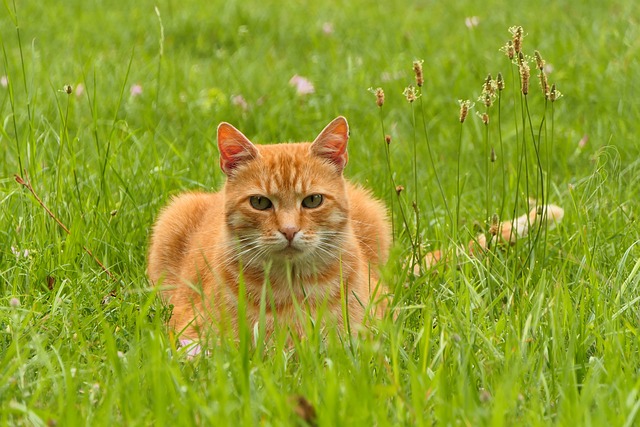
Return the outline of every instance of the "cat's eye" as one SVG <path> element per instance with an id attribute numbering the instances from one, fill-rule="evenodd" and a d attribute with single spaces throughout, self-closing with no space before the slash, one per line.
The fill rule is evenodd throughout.
<path id="1" fill-rule="evenodd" d="M 272 202 L 267 198 L 263 196 L 251 196 L 249 200 L 252 207 L 257 210 L 266 210 L 272 207 Z"/>
<path id="2" fill-rule="evenodd" d="M 306 208 L 316 208 L 320 206 L 322 204 L 323 200 L 323 196 L 320 194 L 313 194 L 306 197 L 302 200 L 302 206 Z"/>

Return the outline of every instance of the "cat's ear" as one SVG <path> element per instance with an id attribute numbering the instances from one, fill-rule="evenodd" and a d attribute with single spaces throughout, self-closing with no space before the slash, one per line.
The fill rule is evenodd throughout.
<path id="1" fill-rule="evenodd" d="M 220 153 L 220 166 L 223 172 L 229 176 L 238 166 L 247 161 L 257 158 L 259 154 L 257 148 L 249 141 L 247 137 L 234 127 L 226 122 L 222 122 L 218 127 L 217 132 L 217 140 Z"/>
<path id="2" fill-rule="evenodd" d="M 328 160 L 337 167 L 340 174 L 346 165 L 348 160 L 347 146 L 349 135 L 349 130 L 347 121 L 344 117 L 339 116 L 326 126 L 314 141 L 311 146 L 311 152 L 316 155 Z"/>

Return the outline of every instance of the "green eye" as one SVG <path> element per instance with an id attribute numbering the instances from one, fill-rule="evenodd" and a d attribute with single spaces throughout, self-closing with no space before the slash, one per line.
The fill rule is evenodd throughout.
<path id="1" fill-rule="evenodd" d="M 267 198 L 263 196 L 251 196 L 249 200 L 252 207 L 256 209 L 257 210 L 266 210 L 272 207 L 272 202 Z"/>
<path id="2" fill-rule="evenodd" d="M 320 206 L 322 204 L 323 200 L 323 196 L 320 194 L 314 194 L 308 196 L 304 198 L 302 202 L 302 206 L 306 208 L 316 208 Z"/>

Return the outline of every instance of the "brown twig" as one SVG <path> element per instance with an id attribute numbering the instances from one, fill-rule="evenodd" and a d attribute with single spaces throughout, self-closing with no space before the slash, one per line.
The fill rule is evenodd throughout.
<path id="1" fill-rule="evenodd" d="M 56 223 L 69 235 L 71 235 L 70 231 L 54 214 L 44 203 L 36 193 L 31 184 L 25 169 L 24 173 L 26 178 L 26 182 L 20 175 L 16 174 L 14 176 L 17 183 L 27 188 L 30 192 L 35 198 L 39 204 Z M 86 253 L 91 256 L 94 260 L 111 279 L 115 280 L 116 278 L 95 255 L 87 247 L 83 245 L 83 248 Z"/>

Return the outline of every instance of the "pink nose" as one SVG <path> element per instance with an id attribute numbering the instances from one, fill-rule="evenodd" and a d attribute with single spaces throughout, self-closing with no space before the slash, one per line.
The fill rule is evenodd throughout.
<path id="1" fill-rule="evenodd" d="M 279 231 L 286 237 L 290 244 L 292 242 L 296 234 L 299 230 L 299 228 L 295 226 L 284 226 L 286 227 L 282 227 Z"/>

